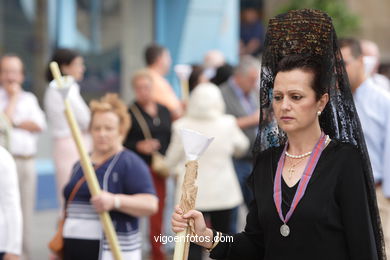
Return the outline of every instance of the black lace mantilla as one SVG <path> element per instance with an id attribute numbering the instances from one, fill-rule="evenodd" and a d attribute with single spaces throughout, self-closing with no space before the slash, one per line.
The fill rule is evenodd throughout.
<path id="1" fill-rule="evenodd" d="M 272 92 L 277 64 L 285 56 L 295 54 L 311 55 L 320 57 L 322 66 L 321 82 L 327 86 L 330 99 L 320 118 L 320 124 L 323 131 L 333 139 L 343 142 L 353 144 L 359 148 L 363 164 L 368 193 L 370 211 L 372 219 L 378 254 L 378 259 L 382 260 L 386 259 L 382 229 L 376 199 L 375 187 L 369 158 L 362 130 L 355 106 L 343 60 L 337 42 L 336 34 L 330 17 L 322 11 L 304 9 L 291 11 L 271 19 L 266 36 L 262 60 L 260 94 L 260 120 L 258 136 L 253 151 L 255 155 L 271 147 L 283 145 L 286 141 L 286 135 L 278 126 L 272 110 Z"/>

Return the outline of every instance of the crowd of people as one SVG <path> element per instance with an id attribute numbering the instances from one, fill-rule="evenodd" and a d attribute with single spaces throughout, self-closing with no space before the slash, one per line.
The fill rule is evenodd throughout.
<path id="1" fill-rule="evenodd" d="M 108 93 L 99 100 L 92 100 L 88 106 L 80 92 L 80 85 L 86 68 L 81 54 L 71 49 L 56 49 L 50 61 L 56 61 L 70 88 L 67 98 L 82 134 L 83 142 L 89 153 L 102 193 L 91 197 L 80 163 L 77 150 L 64 114 L 64 103 L 49 69 L 46 76 L 48 83 L 42 111 L 34 94 L 23 90 L 24 74 L 23 62 L 17 54 L 6 54 L 0 57 L 0 110 L 12 130 L 7 147 L 0 147 L 0 260 L 31 259 L 32 230 L 37 176 L 35 169 L 38 135 L 49 126 L 53 141 L 52 147 L 58 196 L 61 207 L 59 218 L 63 218 L 64 259 L 111 259 L 108 243 L 103 233 L 98 213 L 110 211 L 124 259 L 142 260 L 140 217 L 149 217 L 150 260 L 164 260 L 167 256 L 166 248 L 155 238 L 164 233 L 164 212 L 167 193 L 167 178 L 174 178 L 176 185 L 173 201 L 178 204 L 186 159 L 179 131 L 185 127 L 215 138 L 199 161 L 198 178 L 198 196 L 195 209 L 188 212 L 176 207 L 172 215 L 172 230 L 178 233 L 186 228 L 190 219 L 194 220 L 196 235 L 209 237 L 211 241 L 190 244 L 189 260 L 201 260 L 205 247 L 214 259 L 384 259 L 386 253 L 390 255 L 390 155 L 390 80 L 377 72 L 380 58 L 378 47 L 371 41 L 346 38 L 337 41 L 330 18 L 323 12 L 304 10 L 271 19 L 265 43 L 263 26 L 253 22 L 254 14 L 249 11 L 244 15 L 249 27 L 243 32 L 240 61 L 235 67 L 226 62 L 221 52 L 213 50 L 205 54 L 204 64 L 193 64 L 188 80 L 190 94 L 188 100 L 181 100 L 165 77 L 172 65 L 169 49 L 157 44 L 147 46 L 144 54 L 145 66 L 134 73 L 129 84 L 134 94 L 134 101 L 127 106 L 117 95 Z M 243 233 L 237 222 L 240 205 L 249 211 Z M 161 154 L 169 172 L 157 170 L 152 161 Z M 316 23 L 308 27 L 293 22 L 321 18 L 322 27 Z M 319 39 L 314 43 L 299 35 L 308 31 Z M 234 242 L 220 242 L 215 239 L 234 234 Z M 249 39 L 251 34 L 259 35 L 258 39 Z M 256 58 L 262 52 L 262 61 Z M 286 35 L 277 34 L 285 29 Z"/>

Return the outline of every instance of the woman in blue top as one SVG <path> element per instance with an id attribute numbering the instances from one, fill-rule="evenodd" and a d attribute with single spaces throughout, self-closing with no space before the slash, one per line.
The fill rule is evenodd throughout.
<path id="1" fill-rule="evenodd" d="M 66 217 L 63 231 L 64 243 L 64 259 L 80 260 L 95 259 L 113 259 L 97 213 L 109 211 L 116 231 L 122 252 L 123 259 L 141 259 L 141 243 L 138 225 L 138 217 L 151 215 L 157 211 L 158 201 L 148 168 L 144 162 L 134 153 L 122 147 L 122 142 L 130 127 L 130 119 L 126 107 L 116 95 L 108 94 L 99 101 L 92 101 L 90 105 L 91 115 L 90 133 L 93 141 L 93 147 L 91 158 L 100 185 L 103 191 L 100 195 L 91 197 L 87 184 L 83 179 L 83 171 L 78 161 L 74 167 L 72 176 L 64 191 L 64 195 L 67 203 Z M 69 200 L 70 195 L 77 182 L 80 186 L 73 199 Z"/>

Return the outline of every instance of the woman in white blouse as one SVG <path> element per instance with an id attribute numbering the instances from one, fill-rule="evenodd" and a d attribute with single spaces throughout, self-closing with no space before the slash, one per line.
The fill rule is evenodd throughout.
<path id="1" fill-rule="evenodd" d="M 48 68 L 47 75 L 47 79 L 50 83 L 46 91 L 44 99 L 44 105 L 47 118 L 53 138 L 53 154 L 55 163 L 57 184 L 57 193 L 61 207 L 63 203 L 62 192 L 64 187 L 69 180 L 71 172 L 73 166 L 79 158 L 77 150 L 64 114 L 64 103 L 61 96 L 58 91 L 54 89 L 56 84 L 51 74 Z M 55 51 L 51 60 L 57 62 L 60 68 L 62 75 L 66 75 L 70 76 L 74 79 L 74 83 L 71 87 L 68 97 L 71 107 L 79 127 L 83 134 L 85 143 L 89 149 L 90 143 L 88 132 L 87 134 L 90 121 L 90 110 L 80 94 L 80 88 L 78 84 L 83 78 L 85 70 L 83 57 L 76 51 L 68 49 L 59 49 Z"/>
<path id="2" fill-rule="evenodd" d="M 20 259 L 22 244 L 22 217 L 19 191 L 18 178 L 15 163 L 11 155 L 0 145 L 0 213 L 0 259 L 11 259 L 16 260 Z"/>
<path id="3" fill-rule="evenodd" d="M 223 229 L 226 233 L 230 233 L 230 226 L 232 210 L 243 202 L 240 186 L 234 170 L 232 159 L 233 155 L 241 155 L 245 153 L 249 147 L 249 141 L 238 126 L 234 117 L 230 115 L 225 114 L 225 104 L 221 93 L 218 87 L 211 83 L 200 83 L 192 92 L 190 97 L 186 115 L 173 123 L 173 133 L 169 147 L 166 154 L 166 161 L 171 168 L 176 167 L 176 171 L 179 175 L 176 194 L 176 201 L 179 201 L 181 186 L 183 179 L 185 158 L 184 149 L 179 134 L 180 129 L 186 128 L 191 129 L 211 137 L 215 137 L 213 141 L 199 160 L 199 165 L 197 182 L 198 184 L 198 191 L 196 203 L 196 209 L 209 216 L 211 224 L 214 228 Z M 188 259 L 201 259 L 202 252 L 200 247 L 192 243 Z"/>

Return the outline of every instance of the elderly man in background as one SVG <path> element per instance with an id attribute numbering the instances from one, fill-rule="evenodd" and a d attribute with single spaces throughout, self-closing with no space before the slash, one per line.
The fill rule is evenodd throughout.
<path id="1" fill-rule="evenodd" d="M 203 65 L 205 69 L 211 69 L 209 68 L 215 69 L 225 64 L 226 63 L 224 55 L 221 51 L 217 50 L 209 50 L 204 56 Z"/>
<path id="2" fill-rule="evenodd" d="M 363 55 L 360 42 L 355 39 L 349 38 L 339 40 L 339 44 L 344 61 L 351 87 L 355 104 L 361 124 L 370 159 L 376 187 L 377 198 L 384 234 L 387 255 L 390 255 L 390 159 L 390 94 L 376 85 L 374 80 L 366 75 L 363 59 Z"/>
<path id="3" fill-rule="evenodd" d="M 250 141 L 250 148 L 246 154 L 240 157 L 235 157 L 233 161 L 236 172 L 239 180 L 245 203 L 248 207 L 253 198 L 252 194 L 247 184 L 247 179 L 251 173 L 252 169 L 252 150 L 256 137 L 259 120 L 259 108 L 258 97 L 256 87 L 259 83 L 260 67 L 258 60 L 249 55 L 242 57 L 239 64 L 235 70 L 233 75 L 225 84 L 221 85 L 221 90 L 226 106 L 226 113 L 233 115 L 236 119 L 238 125 Z"/>
<path id="4" fill-rule="evenodd" d="M 35 157 L 37 150 L 37 143 L 38 133 L 45 129 L 46 125 L 44 114 L 40 108 L 36 97 L 31 93 L 27 92 L 22 89 L 22 84 L 24 81 L 24 69 L 22 61 L 17 55 L 7 54 L 0 58 L 0 111 L 4 113 L 12 125 L 12 132 L 10 140 L 10 151 L 16 163 L 16 167 L 18 175 L 23 219 L 24 220 L 23 231 L 22 259 L 31 259 L 31 233 L 32 219 L 35 202 L 36 177 L 35 164 Z"/>
<path id="5" fill-rule="evenodd" d="M 367 40 L 361 40 L 361 45 L 363 56 L 363 61 L 365 66 L 365 70 L 367 74 L 367 76 L 371 78 L 376 84 L 379 87 L 385 89 L 385 90 L 390 91 L 390 81 L 387 77 L 383 75 L 378 73 L 378 71 L 380 63 L 380 54 L 378 45 L 375 42 Z"/>
<path id="6" fill-rule="evenodd" d="M 216 76 L 217 70 L 217 69 L 226 64 L 226 60 L 224 55 L 220 50 L 214 49 L 206 52 L 203 59 L 203 63 L 202 67 L 204 68 L 204 73 L 203 73 L 207 79 L 210 79 Z"/>

